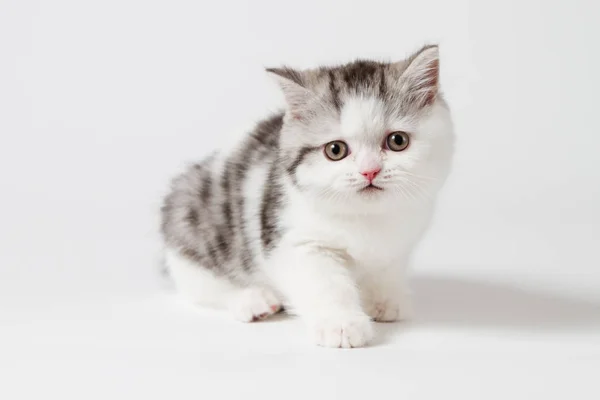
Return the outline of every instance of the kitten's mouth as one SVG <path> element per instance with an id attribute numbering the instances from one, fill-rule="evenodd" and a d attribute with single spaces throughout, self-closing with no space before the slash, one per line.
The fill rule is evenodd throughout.
<path id="1" fill-rule="evenodd" d="M 360 188 L 360 192 L 371 193 L 377 192 L 383 190 L 384 189 L 371 183 L 367 186 L 361 189 Z"/>

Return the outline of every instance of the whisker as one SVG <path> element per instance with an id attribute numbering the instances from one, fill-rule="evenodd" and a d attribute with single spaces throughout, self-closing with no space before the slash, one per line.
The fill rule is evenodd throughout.
<path id="1" fill-rule="evenodd" d="M 417 178 L 422 179 L 434 181 L 438 179 L 434 177 L 430 177 L 416 174 L 406 171 L 399 171 L 400 174 L 406 175 Z"/>

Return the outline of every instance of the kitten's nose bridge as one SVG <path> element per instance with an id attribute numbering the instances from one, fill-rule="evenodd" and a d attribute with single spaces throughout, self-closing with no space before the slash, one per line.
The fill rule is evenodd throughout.
<path id="1" fill-rule="evenodd" d="M 377 155 L 370 152 L 366 152 L 360 155 L 362 156 L 359 162 L 359 170 L 361 175 L 362 175 L 371 182 L 378 174 L 381 170 L 382 166 L 381 161 Z"/>

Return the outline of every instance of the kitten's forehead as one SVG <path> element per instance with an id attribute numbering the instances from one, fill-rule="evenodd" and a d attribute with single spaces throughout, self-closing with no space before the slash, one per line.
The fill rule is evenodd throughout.
<path id="1" fill-rule="evenodd" d="M 331 71 L 330 78 L 337 87 L 339 87 L 340 91 L 350 96 L 355 95 L 372 96 L 376 96 L 384 99 L 387 94 L 387 76 L 389 72 L 388 65 L 382 63 L 371 61 L 360 60 L 345 65 L 334 68 Z"/>
<path id="2" fill-rule="evenodd" d="M 363 133 L 378 130 L 385 130 L 386 119 L 399 117 L 403 114 L 401 104 L 402 97 L 399 83 L 404 67 L 403 63 L 397 63 L 393 64 L 362 60 L 340 66 L 329 68 L 323 68 L 313 72 L 313 77 L 310 81 L 309 86 L 315 92 L 320 94 L 320 101 L 329 103 L 329 109 L 334 111 L 339 117 L 342 124 L 347 128 L 343 134 L 353 136 L 357 135 L 357 129 L 361 129 Z"/>
<path id="3" fill-rule="evenodd" d="M 380 145 L 386 132 L 398 130 L 411 131 L 422 115 L 421 110 L 439 98 L 437 91 L 438 81 L 437 47 L 426 47 L 405 60 L 389 63 L 366 60 L 359 60 L 347 64 L 331 67 L 322 67 L 301 71 L 288 68 L 270 70 L 276 77 L 283 90 L 290 109 L 287 120 L 292 130 L 298 128 L 302 130 L 303 135 L 286 135 L 286 145 L 294 146 L 295 144 L 310 145 L 345 138 L 371 145 L 376 144 Z"/>
<path id="4" fill-rule="evenodd" d="M 350 96 L 345 101 L 340 111 L 340 128 L 342 135 L 346 138 L 355 138 L 370 142 L 374 141 L 379 142 L 383 133 L 388 129 L 386 118 L 385 104 L 383 100 L 376 96 Z"/>
<path id="5" fill-rule="evenodd" d="M 354 62 L 335 67 L 325 67 L 314 70 L 308 75 L 313 77 L 306 82 L 312 90 L 323 95 L 339 111 L 342 107 L 349 97 L 361 96 L 370 97 L 377 97 L 382 100 L 386 101 L 389 97 L 390 85 L 397 77 L 396 70 L 389 64 L 379 62 L 363 60 L 359 60 Z"/>

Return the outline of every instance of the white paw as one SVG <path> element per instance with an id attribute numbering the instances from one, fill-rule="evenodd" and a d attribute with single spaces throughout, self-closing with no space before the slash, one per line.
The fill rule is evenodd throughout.
<path id="1" fill-rule="evenodd" d="M 376 321 L 379 322 L 386 322 L 403 321 L 411 319 L 414 313 L 411 302 L 409 297 L 406 297 L 400 301 L 396 300 L 384 300 L 372 301 L 366 309 L 368 315 Z"/>
<path id="2" fill-rule="evenodd" d="M 281 308 L 281 303 L 273 293 L 271 290 L 263 288 L 246 288 L 234 299 L 230 305 L 230 310 L 235 318 L 243 322 L 247 322 L 258 321 L 278 312 Z"/>
<path id="3" fill-rule="evenodd" d="M 362 347 L 373 338 L 373 328 L 369 317 L 363 313 L 356 315 L 342 315 L 318 320 L 311 325 L 313 339 L 317 345 L 325 347 L 347 348 Z"/>

